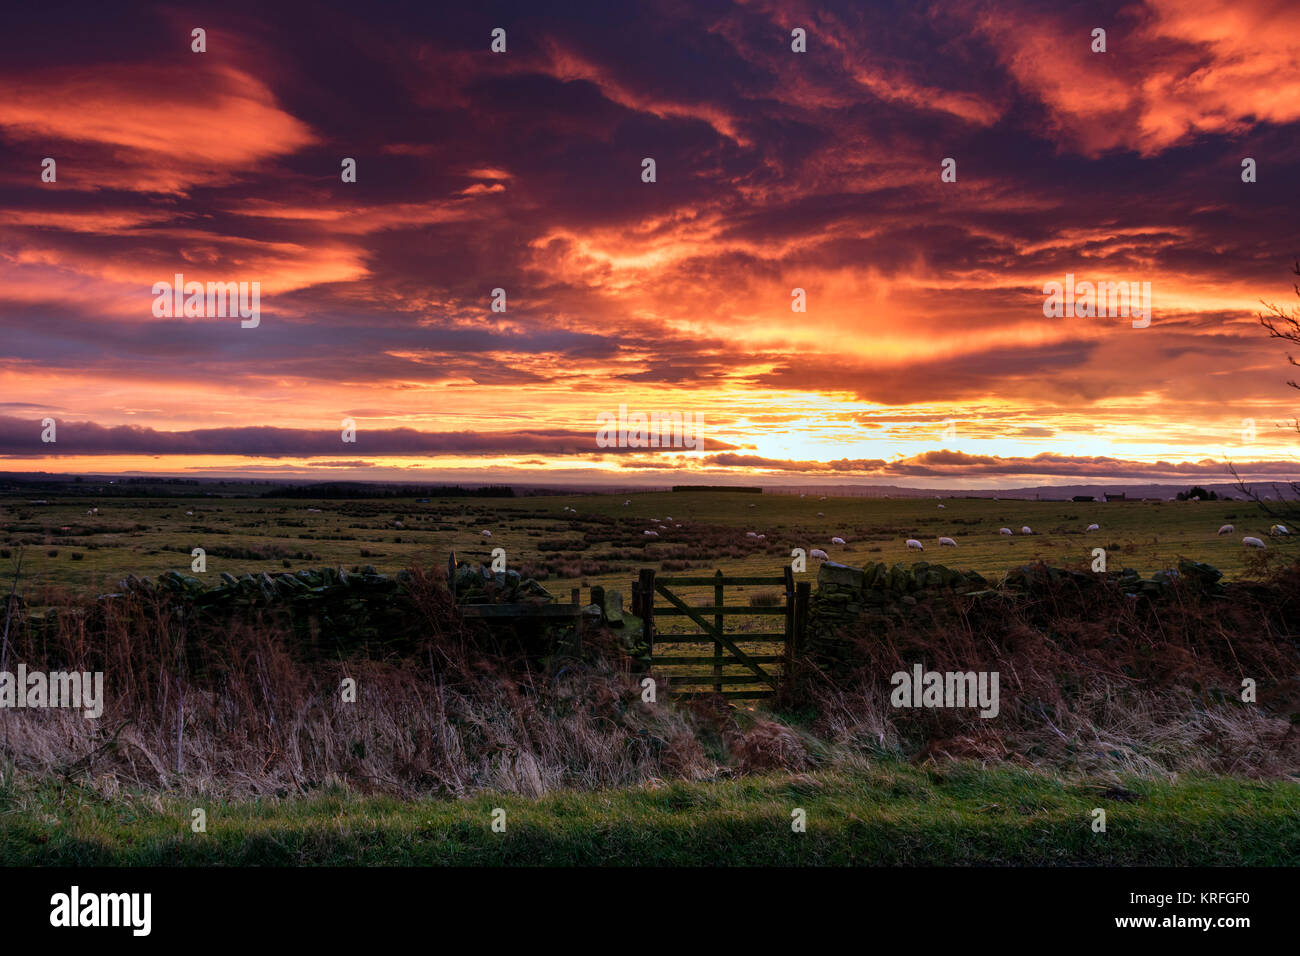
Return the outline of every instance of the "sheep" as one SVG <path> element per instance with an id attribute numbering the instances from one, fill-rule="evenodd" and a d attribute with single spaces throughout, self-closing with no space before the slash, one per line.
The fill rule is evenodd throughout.
<path id="1" fill-rule="evenodd" d="M 817 515 L 819 517 L 824 517 L 824 513 L 822 512 L 818 512 Z"/>
<path id="2" fill-rule="evenodd" d="M 766 535 L 764 534 L 759 534 L 755 536 L 757 540 L 765 540 Z"/>
<path id="3" fill-rule="evenodd" d="M 1243 546 L 1260 549 L 1265 549 L 1266 546 L 1262 540 L 1256 537 L 1251 536 L 1247 536 L 1242 539 Z"/>
<path id="4" fill-rule="evenodd" d="M 1086 528 L 1086 532 L 1090 532 L 1099 530 L 1099 524 L 1093 523 Z"/>
<path id="5" fill-rule="evenodd" d="M 403 522 L 399 520 L 395 520 L 394 523 L 395 528 L 400 529 L 404 528 Z"/>
<path id="6" fill-rule="evenodd" d="M 999 533 L 1003 535 L 1012 535 L 1013 533 L 1011 529 L 1005 527 L 999 528 Z"/>
<path id="7" fill-rule="evenodd" d="M 1021 533 L 1024 535 L 1033 535 L 1032 529 L 1028 526 L 1022 526 Z"/>
<path id="8" fill-rule="evenodd" d="M 658 537 L 658 531 L 646 530 L 642 532 L 644 536 L 653 537 Z"/>
<path id="9" fill-rule="evenodd" d="M 631 500 L 624 500 L 626 501 L 622 504 L 625 506 L 629 506 L 631 502 L 629 501 Z"/>
<path id="10" fill-rule="evenodd" d="M 195 512 L 191 511 L 187 511 L 185 516 L 193 516 Z"/>
<path id="11" fill-rule="evenodd" d="M 941 547 L 946 546 L 957 547 L 957 543 L 950 537 L 942 536 L 938 538 L 938 542 Z"/>
<path id="12" fill-rule="evenodd" d="M 829 555 L 824 551 L 820 549 L 812 549 L 809 553 L 809 557 L 822 560 L 824 561 L 829 560 Z"/>
<path id="13" fill-rule="evenodd" d="M 905 543 L 908 549 L 920 550 L 924 550 L 923 544 L 919 540 L 913 539 L 907 539 Z"/>
<path id="14" fill-rule="evenodd" d="M 480 534 L 484 537 L 492 537 L 492 532 L 489 530 L 482 530 Z"/>
<path id="15" fill-rule="evenodd" d="M 1190 500 L 1194 502 L 1198 502 L 1201 500 L 1199 496 L 1192 496 Z"/>
<path id="16" fill-rule="evenodd" d="M 665 522 L 669 522 L 673 521 L 672 517 L 666 515 L 665 518 Z"/>
<path id="17" fill-rule="evenodd" d="M 1285 535 L 1290 535 L 1288 530 L 1283 524 L 1275 524 L 1270 529 L 1269 534 L 1274 536 Z"/>
<path id="18" fill-rule="evenodd" d="M 1234 525 L 1230 524 L 1226 524 L 1221 526 L 1217 533 L 1218 535 L 1229 534 L 1235 531 Z"/>
<path id="19" fill-rule="evenodd" d="M 945 505 L 941 503 L 936 507 L 939 509 L 945 509 Z"/>
<path id="20" fill-rule="evenodd" d="M 832 544 L 841 545 L 845 545 L 846 541 L 841 537 L 835 536 L 837 537 L 832 537 L 831 542 Z"/>
<path id="21" fill-rule="evenodd" d="M 758 538 L 758 533 L 751 531 L 746 532 L 746 536 L 750 538 Z"/>

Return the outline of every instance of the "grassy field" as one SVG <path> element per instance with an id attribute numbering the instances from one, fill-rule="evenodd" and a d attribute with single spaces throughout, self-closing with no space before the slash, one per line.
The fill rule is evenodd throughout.
<path id="1" fill-rule="evenodd" d="M 391 574 L 417 560 L 441 568 L 452 550 L 463 558 L 488 560 L 492 547 L 504 547 L 510 567 L 538 577 L 561 599 L 571 587 L 598 584 L 628 592 L 639 567 L 668 572 L 725 570 L 728 574 L 779 575 L 794 548 L 820 548 L 842 563 L 933 561 L 980 572 L 994 580 L 1009 569 L 1039 559 L 1058 566 L 1088 566 L 1094 547 L 1106 548 L 1110 569 L 1133 568 L 1147 576 L 1186 557 L 1215 564 L 1231 578 L 1244 572 L 1246 552 L 1240 537 L 1249 534 L 1267 539 L 1271 550 L 1291 555 L 1298 546 L 1266 535 L 1272 521 L 1249 502 L 1139 502 L 1079 503 L 978 499 L 884 499 L 694 492 L 480 499 L 386 500 L 52 498 L 42 506 L 17 498 L 0 499 L 0 547 L 15 555 L 18 542 L 25 542 L 24 577 L 29 583 L 58 585 L 85 592 L 111 592 L 125 574 L 152 575 L 171 569 L 189 574 L 192 548 L 207 551 L 207 574 L 271 571 L 321 565 L 372 566 Z M 905 548 L 908 536 L 926 543 L 924 556 Z M 954 537 L 958 548 L 938 548 L 939 535 Z M 1236 534 L 1217 536 L 1216 530 L 1224 523 L 1236 524 Z M 1013 538 L 997 534 L 1004 525 L 1018 532 Z M 810 560 L 806 579 L 814 578 L 818 562 Z M 1034 536 L 1019 535 L 1022 524 L 1033 528 Z M 767 536 L 762 541 L 746 537 L 748 530 Z M 845 546 L 830 544 L 833 535 L 845 538 Z M 1102 530 L 1085 534 L 1092 522 Z"/>
<path id="2" fill-rule="evenodd" d="M 869 713 L 834 712 L 845 760 L 746 764 L 699 748 L 717 735 L 731 756 L 773 743 L 772 712 L 747 709 L 713 727 L 674 709 L 657 712 L 655 725 L 621 724 L 622 745 L 611 745 L 612 720 L 627 717 L 608 686 L 578 707 L 568 690 L 544 681 L 525 726 L 516 726 L 522 699 L 469 681 L 478 665 L 464 664 L 456 714 L 403 710 L 406 684 L 391 679 L 393 707 L 372 704 L 373 740 L 283 673 L 276 692 L 245 699 L 234 725 L 230 701 L 213 696 L 209 725 L 202 723 L 203 697 L 189 697 L 187 767 L 204 765 L 219 797 L 183 796 L 199 777 L 169 776 L 153 789 L 123 767 L 65 778 L 56 770 L 69 739 L 25 724 L 29 747 L 9 755 L 21 765 L 56 767 L 37 774 L 0 761 L 0 864 L 618 864 L 639 865 L 834 864 L 1295 865 L 1300 862 L 1300 788 L 1291 780 L 1202 775 L 1222 767 L 1282 765 L 1286 749 L 1268 727 L 1157 694 L 1081 713 L 1080 754 L 1102 740 L 1163 747 L 1185 723 L 1181 705 L 1213 739 L 1186 744 L 1242 757 L 1237 763 L 1190 762 L 1133 776 L 1123 762 L 1096 771 L 1040 761 L 1029 737 L 1003 739 L 1021 761 L 911 765 L 873 750 L 885 742 Z M 638 568 L 673 574 L 779 575 L 794 548 L 820 548 L 842 563 L 935 561 L 997 577 L 1029 561 L 1087 568 L 1095 547 L 1106 548 L 1111 571 L 1130 566 L 1146 576 L 1185 557 L 1216 564 L 1231 577 L 1248 572 L 1241 535 L 1265 536 L 1271 521 L 1246 502 L 1075 503 L 979 499 L 870 499 L 698 493 L 491 498 L 321 500 L 209 498 L 0 498 L 0 573 L 25 547 L 22 593 L 34 605 L 114 591 L 125 574 L 191 573 L 191 548 L 207 550 L 207 577 L 328 565 L 396 572 L 416 562 L 441 570 L 450 551 L 473 561 L 502 546 L 513 569 L 538 578 L 562 601 L 575 586 L 619 588 L 627 599 Z M 433 725 L 439 728 L 431 754 L 445 756 L 444 735 L 464 733 L 469 748 L 451 770 L 475 784 L 463 800 L 437 795 L 422 783 L 400 796 L 374 794 L 367 772 L 401 773 Z M 602 788 L 561 782 L 533 798 L 505 794 L 479 767 L 518 750 L 562 781 L 612 778 Z M 157 701 L 134 714 L 144 745 L 165 756 L 174 738 L 168 675 L 158 672 Z M 266 715 L 291 694 L 282 717 L 312 712 L 312 734 L 266 737 Z M 281 797 L 233 797 L 224 777 L 234 760 L 259 791 Z M 729 591 L 726 604 L 761 603 L 773 586 Z M 1292 541 L 1268 537 L 1269 554 L 1294 558 Z M 312 771 L 285 762 L 306 739 Z M 772 630 L 776 619 L 746 616 L 739 628 Z M 194 807 L 207 811 L 207 833 L 189 830 Z M 807 811 L 807 833 L 791 832 L 791 811 Z M 618 760 L 658 760 L 638 777 Z M 1107 832 L 1092 832 L 1092 809 L 1107 810 Z M 491 831 L 495 808 L 506 810 L 507 832 Z M 997 528 L 1026 525 L 1037 533 L 1001 537 Z M 249 651 L 257 659 L 283 652 L 272 642 Z M 927 542 L 924 556 L 904 549 L 908 536 Z M 650 737 L 665 744 L 646 758 L 639 742 Z M 311 784 L 334 779 L 341 765 L 352 786 Z M 284 763 L 302 794 L 275 778 Z M 956 538 L 958 549 L 937 548 L 939 534 Z M 709 591 L 687 590 L 690 602 L 708 602 Z M 1238 526 L 1232 536 L 1215 535 L 1223 522 Z M 86 737 L 77 753 L 100 746 Z"/>
<path id="3" fill-rule="evenodd" d="M 710 783 L 675 782 L 622 790 L 554 793 L 535 800 L 490 794 L 463 800 L 401 800 L 326 790 L 306 798 L 223 802 L 183 797 L 121 794 L 111 800 L 76 786 L 0 784 L 0 865 L 900 865 L 1295 865 L 1300 862 L 1300 786 L 1225 778 L 1185 778 L 1175 783 L 1145 779 L 1125 780 L 1122 787 L 1095 786 L 1031 771 L 960 764 L 933 770 L 886 762 L 858 772 L 755 776 Z M 207 832 L 191 832 L 192 809 L 206 812 Z M 806 833 L 792 832 L 792 811 L 806 811 Z M 1106 810 L 1106 832 L 1093 832 L 1094 808 Z M 493 810 L 505 810 L 505 833 L 492 831 Z"/>
<path id="4" fill-rule="evenodd" d="M 1054 502 L 976 498 L 870 498 L 703 492 L 481 498 L 270 499 L 229 497 L 164 498 L 54 497 L 39 505 L 26 498 L 0 498 L 0 570 L 11 565 L 19 542 L 25 544 L 23 596 L 34 604 L 60 602 L 59 590 L 82 595 L 113 592 L 125 575 L 152 576 L 171 569 L 190 575 L 192 548 L 206 550 L 206 579 L 216 584 L 220 573 L 271 572 L 325 565 L 396 572 L 417 561 L 440 570 L 453 550 L 460 559 L 490 561 L 493 548 L 504 547 L 509 567 L 539 580 L 560 600 L 568 601 L 571 589 L 596 585 L 621 592 L 627 608 L 638 569 L 652 567 L 662 574 L 780 576 L 795 548 L 822 549 L 835 561 L 855 565 L 926 560 L 980 572 L 993 581 L 1012 568 L 1037 560 L 1088 569 L 1096 546 L 1106 549 L 1110 571 L 1130 567 L 1147 576 L 1186 557 L 1216 565 L 1231 578 L 1245 571 L 1244 534 L 1266 538 L 1273 556 L 1292 556 L 1300 545 L 1267 535 L 1271 520 L 1250 502 Z M 658 625 L 660 654 L 710 657 L 713 645 L 673 643 L 672 636 L 697 630 L 686 618 L 663 618 Z M 781 603 L 779 587 L 745 586 L 727 589 L 726 604 Z M 737 634 L 781 631 L 781 618 L 755 615 L 728 619 L 728 628 Z M 712 605 L 712 588 L 675 588 L 692 605 Z M 754 642 L 744 645 L 750 654 L 780 655 L 780 643 Z M 659 674 L 700 676 L 698 667 L 665 665 Z M 815 581 L 819 561 L 811 558 L 797 579 Z M 750 680 L 749 670 L 729 663 L 721 673 Z M 924 555 L 905 548 L 909 536 L 926 543 Z M 1219 537 L 1216 530 L 1224 523 L 1236 524 L 1237 532 Z M 938 547 L 941 534 L 956 539 L 958 547 Z M 1018 533 L 999 535 L 1000 526 Z"/>

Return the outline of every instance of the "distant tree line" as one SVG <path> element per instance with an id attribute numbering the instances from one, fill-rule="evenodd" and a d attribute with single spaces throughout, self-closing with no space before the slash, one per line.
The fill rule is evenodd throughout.
<path id="1" fill-rule="evenodd" d="M 114 479 L 87 478 L 78 477 L 18 478 L 0 480 L 0 495 L 39 494 L 43 497 L 58 497 L 62 496 L 135 498 L 154 497 L 195 497 L 201 482 L 193 479 L 138 477 Z M 210 495 L 215 485 L 203 483 L 202 495 Z"/>
<path id="2" fill-rule="evenodd" d="M 365 483 L 350 483 L 342 482 L 277 487 L 262 493 L 259 497 L 266 498 L 323 499 L 369 499 L 378 498 L 441 497 L 510 498 L 516 496 L 512 486 L 497 485 L 475 487 L 447 486 L 380 485 Z"/>
<path id="3" fill-rule="evenodd" d="M 716 485 L 676 485 L 671 488 L 672 492 L 733 492 L 757 494 L 762 494 L 762 487 L 746 486 Z"/>

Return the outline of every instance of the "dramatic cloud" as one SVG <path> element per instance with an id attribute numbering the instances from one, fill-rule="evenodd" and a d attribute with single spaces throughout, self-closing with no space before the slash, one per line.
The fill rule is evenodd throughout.
<path id="1" fill-rule="evenodd" d="M 1300 13 L 1293 3 L 1151 0 L 1129 4 L 749 2 L 616 4 L 591 0 L 558 11 L 515 2 L 486 9 L 380 4 L 361 12 L 287 4 L 177 9 L 83 4 L 13 17 L 0 45 L 0 415 L 0 454 L 33 467 L 248 473 L 267 467 L 417 471 L 422 467 L 540 476 L 795 475 L 963 482 L 1015 475 L 1204 477 L 1230 459 L 1276 475 L 1299 453 L 1285 352 L 1257 326 L 1260 299 L 1286 303 L 1300 241 L 1294 185 L 1300 169 Z M 623 407 L 698 415 L 705 424 L 706 451 L 637 456 L 593 447 L 597 417 Z M 1045 318 L 1044 284 L 1079 281 L 1150 284 L 1151 324 L 1136 328 L 1130 316 Z M 261 319 L 155 315 L 153 287 L 179 273 L 188 281 L 259 283 Z M 57 445 L 38 441 L 43 417 L 59 421 Z M 507 27 L 508 52 L 491 53 L 489 30 Z M 357 419 L 358 444 L 340 443 L 341 419 Z M 191 29 L 207 28 L 207 53 L 191 53 Z M 794 29 L 806 30 L 807 53 L 791 50 Z M 1243 159 L 1254 159 L 1257 182 L 1242 181 Z M 1096 28 L 1106 30 L 1107 52 L 1092 52 Z M 56 161 L 57 181 L 42 181 L 44 159 Z M 956 181 L 940 179 L 943 160 L 955 161 Z"/>

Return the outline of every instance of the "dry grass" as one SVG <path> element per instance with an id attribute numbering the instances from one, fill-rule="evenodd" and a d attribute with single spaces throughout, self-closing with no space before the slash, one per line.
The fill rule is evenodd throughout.
<path id="1" fill-rule="evenodd" d="M 956 597 L 855 639 L 848 668 L 834 679 L 805 668 L 801 692 L 817 700 L 816 733 L 850 752 L 872 747 L 914 759 L 969 758 L 1074 768 L 1093 775 L 1205 772 L 1278 777 L 1300 773 L 1300 669 L 1297 568 L 1275 570 L 1268 584 L 1230 586 L 1227 595 L 1208 597 L 1179 586 L 1167 601 L 1137 600 L 1107 586 L 1083 587 L 1068 581 L 1041 593 L 974 602 Z M 890 703 L 890 675 L 918 664 L 935 671 L 988 671 L 1000 674 L 1000 714 L 985 720 L 973 709 L 895 709 Z M 1256 681 L 1258 702 L 1242 701 L 1244 678 Z"/>
<path id="2" fill-rule="evenodd" d="M 20 628 L 10 658 L 50 669 L 104 671 L 107 702 L 98 722 L 66 710 L 0 710 L 0 749 L 22 771 L 88 777 L 117 785 L 165 788 L 179 784 L 196 790 L 251 794 L 305 792 L 340 779 L 363 791 L 468 793 L 486 789 L 532 795 L 563 787 L 598 788 L 632 784 L 667 775 L 695 779 L 715 769 L 674 711 L 640 702 L 640 687 L 616 655 L 594 654 L 550 674 L 510 641 L 467 629 L 453 613 L 444 586 L 418 571 L 415 603 L 423 617 L 423 640 L 399 659 L 320 660 L 273 620 L 256 617 L 217 632 L 188 633 L 180 606 L 135 597 L 62 615 L 52 635 Z M 343 700 L 343 679 L 356 680 L 356 702 Z"/>
<path id="3" fill-rule="evenodd" d="M 1261 777 L 1294 774 L 1300 765 L 1300 738 L 1289 716 L 1300 711 L 1297 607 L 1300 571 L 1275 569 L 1267 583 L 1235 586 L 1230 601 L 1178 592 L 1171 601 L 1149 602 L 1063 585 L 1047 593 L 979 602 L 956 598 L 879 630 L 856 633 L 850 671 L 833 677 L 805 669 L 787 689 L 784 711 L 754 714 L 707 700 L 681 706 L 643 703 L 638 677 L 614 640 L 593 634 L 583 660 L 543 659 L 521 639 L 476 630 L 457 618 L 441 578 L 414 568 L 407 637 L 378 647 L 317 645 L 263 611 L 214 630 L 193 623 L 182 605 L 136 595 L 120 601 L 66 605 L 50 629 L 17 624 L 8 660 L 39 669 L 104 671 L 107 701 L 98 722 L 66 710 L 0 710 L 0 756 L 24 775 L 73 778 L 109 796 L 122 790 L 195 791 L 233 796 L 306 794 L 340 783 L 363 793 L 466 795 L 489 790 L 531 796 L 564 789 L 597 790 L 675 779 L 706 780 L 737 773 L 864 767 L 885 754 L 922 762 L 964 759 L 1067 769 L 1103 779 L 1209 771 Z M 933 670 L 997 670 L 1001 676 L 1001 714 L 992 721 L 961 710 L 898 710 L 889 705 L 889 675 L 918 662 Z M 1241 677 L 1258 681 L 1261 704 L 1240 703 Z M 356 702 L 342 699 L 344 678 L 356 680 Z"/>

